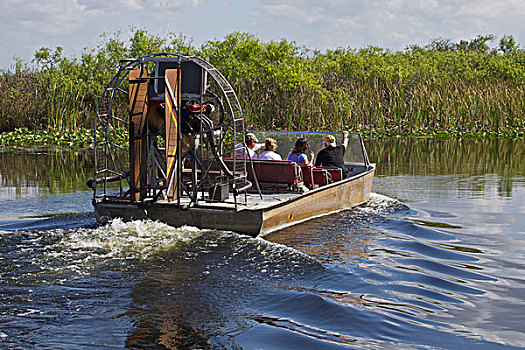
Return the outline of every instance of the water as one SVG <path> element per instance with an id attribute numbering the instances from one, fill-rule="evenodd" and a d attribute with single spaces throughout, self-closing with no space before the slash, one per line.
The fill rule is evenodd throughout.
<path id="1" fill-rule="evenodd" d="M 0 152 L 0 348 L 5 349 L 309 349 L 367 349 L 400 348 L 418 349 L 525 348 L 525 146 L 523 141 L 444 141 L 397 139 L 367 142 L 370 159 L 379 163 L 371 201 L 362 207 L 314 220 L 272 234 L 264 239 L 253 239 L 229 232 L 169 227 L 159 223 L 143 221 L 124 223 L 117 219 L 105 226 L 97 226 L 91 211 L 90 194 L 84 184 L 92 169 L 89 152 Z"/>

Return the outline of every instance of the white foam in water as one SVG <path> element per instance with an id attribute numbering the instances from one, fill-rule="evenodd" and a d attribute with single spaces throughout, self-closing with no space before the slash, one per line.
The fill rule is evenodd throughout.
<path id="1" fill-rule="evenodd" d="M 258 237 L 253 238 L 249 237 L 243 239 L 251 240 L 257 244 L 259 250 L 263 249 L 267 249 L 269 253 L 277 255 L 284 254 L 289 257 L 298 256 L 304 258 L 311 261 L 316 261 L 311 257 L 305 253 L 292 247 L 287 246 L 283 244 L 269 241 L 262 237 Z"/>
<path id="2" fill-rule="evenodd" d="M 141 220 L 125 222 L 120 219 L 114 219 L 105 226 L 94 229 L 79 229 L 66 236 L 63 243 L 73 249 L 83 249 L 94 250 L 101 249 L 107 252 L 108 256 L 123 258 L 139 258 L 144 259 L 155 253 L 167 250 L 176 245 L 190 240 L 198 236 L 208 230 L 200 230 L 194 227 L 185 226 L 177 228 L 155 221 Z"/>
<path id="3" fill-rule="evenodd" d="M 387 196 L 376 193 L 371 193 L 370 198 L 367 203 L 363 206 L 358 207 L 357 209 L 362 211 L 366 213 L 379 213 L 390 212 L 394 208 L 403 204 L 395 199 L 391 198 Z"/>

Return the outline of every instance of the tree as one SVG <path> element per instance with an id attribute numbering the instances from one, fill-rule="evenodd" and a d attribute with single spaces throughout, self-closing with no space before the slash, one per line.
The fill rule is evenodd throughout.
<path id="1" fill-rule="evenodd" d="M 455 50 L 455 45 L 457 44 L 453 44 L 450 39 L 443 38 L 441 37 L 437 37 L 439 38 L 435 38 L 431 39 L 430 43 L 425 46 L 427 49 L 439 51 L 443 52 L 447 51 L 451 51 Z"/>
<path id="2" fill-rule="evenodd" d="M 519 47 L 520 46 L 516 44 L 515 40 L 512 35 L 505 35 L 500 39 L 499 44 L 499 49 L 505 54 L 507 54 L 515 52 Z"/>
<path id="3" fill-rule="evenodd" d="M 480 53 L 486 53 L 489 51 L 489 47 L 487 43 L 496 39 L 496 36 L 492 34 L 486 35 L 479 35 L 475 38 L 469 41 L 462 40 L 458 43 L 454 45 L 455 49 L 459 51 L 474 51 Z"/>

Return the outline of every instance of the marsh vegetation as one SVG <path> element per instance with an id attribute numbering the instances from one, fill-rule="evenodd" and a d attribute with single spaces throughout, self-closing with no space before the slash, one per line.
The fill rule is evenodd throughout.
<path id="1" fill-rule="evenodd" d="M 4 132 L 0 142 L 5 145 L 32 134 L 27 143 L 71 142 L 83 145 L 83 133 L 89 134 L 99 95 L 117 68 L 119 59 L 135 57 L 154 52 L 178 52 L 201 56 L 218 68 L 235 87 L 249 128 L 281 130 L 350 130 L 363 132 L 367 136 L 410 135 L 448 137 L 497 137 L 512 138 L 525 136 L 525 49 L 520 48 L 511 35 L 498 40 L 491 34 L 457 42 L 439 38 L 424 46 L 412 45 L 401 51 L 392 51 L 372 46 L 359 49 L 339 48 L 322 52 L 303 47 L 286 40 L 264 42 L 252 34 L 235 32 L 221 39 L 206 41 L 198 48 L 183 34 L 154 35 L 143 29 L 133 29 L 130 35 L 102 35 L 99 46 L 84 51 L 79 57 L 69 57 L 60 47 L 39 49 L 30 63 L 17 58 L 11 68 L 0 71 L 0 131 Z M 116 110 L 124 116 L 127 112 L 127 103 L 123 100 Z"/>

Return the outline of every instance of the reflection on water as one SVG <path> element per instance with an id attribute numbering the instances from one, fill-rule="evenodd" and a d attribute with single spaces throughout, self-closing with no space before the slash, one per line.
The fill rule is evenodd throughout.
<path id="1" fill-rule="evenodd" d="M 34 219 L 40 216 L 48 216 L 60 213 L 74 213 L 92 211 L 91 201 L 92 193 L 86 185 L 86 180 L 93 178 L 93 165 L 92 152 L 87 150 L 35 149 L 27 151 L 19 150 L 12 151 L 6 150 L 0 151 L 0 229 L 15 226 L 23 222 L 28 224 L 42 221 Z"/>
<path id="2" fill-rule="evenodd" d="M 0 151 L 0 199 L 18 199 L 22 198 L 44 196 L 48 194 L 58 194 L 87 189 L 85 184 L 87 180 L 93 177 L 93 160 L 91 151 L 81 150 L 72 151 L 57 149 L 24 151 L 19 150 L 13 151 Z"/>
<path id="3" fill-rule="evenodd" d="M 370 160 L 377 163 L 379 174 L 384 175 L 399 175 L 403 174 L 426 175 L 436 175 L 467 174 L 474 175 L 497 174 L 509 178 L 516 176 L 523 176 L 525 172 L 525 140 L 500 140 L 496 139 L 482 140 L 447 140 L 404 138 L 395 138 L 383 140 L 370 140 L 366 142 L 366 146 Z"/>
<path id="4" fill-rule="evenodd" d="M 87 154 L 56 151 L 47 154 L 1 152 L 0 173 L 3 188 L 11 188 L 12 193 L 0 195 L 0 324 L 0 348 L 14 349 L 141 348 L 166 349 L 257 349 L 428 348 L 436 349 L 495 348 L 521 348 L 525 343 L 522 318 L 525 313 L 525 158 L 523 141 L 451 141 L 398 139 L 367 142 L 370 160 L 379 164 L 371 200 L 363 206 L 275 232 L 263 239 L 254 239 L 227 232 L 170 227 L 159 223 L 144 221 L 125 223 L 117 219 L 105 226 L 95 226 L 90 206 L 91 192 L 84 187 L 85 179 L 91 177 L 92 165 Z"/>

